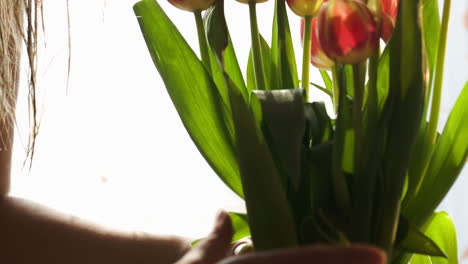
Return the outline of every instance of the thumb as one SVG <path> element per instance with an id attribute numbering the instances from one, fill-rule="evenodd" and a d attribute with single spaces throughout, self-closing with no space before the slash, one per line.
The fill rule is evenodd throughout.
<path id="1" fill-rule="evenodd" d="M 183 258 L 179 260 L 176 264 L 213 264 L 228 256 L 230 249 L 230 244 L 233 232 L 229 215 L 224 211 L 220 211 L 217 216 L 215 226 L 211 233 L 203 240 L 187 253 Z"/>

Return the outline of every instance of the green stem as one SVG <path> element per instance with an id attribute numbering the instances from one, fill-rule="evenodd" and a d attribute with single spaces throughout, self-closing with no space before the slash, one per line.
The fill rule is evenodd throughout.
<path id="1" fill-rule="evenodd" d="M 211 66 L 210 59 L 208 51 L 208 47 L 203 21 L 201 14 L 201 11 L 195 11 L 192 13 L 194 13 L 197 29 L 199 43 L 201 58 L 204 65 L 209 74 L 211 75 L 212 71 L 211 70 Z"/>
<path id="2" fill-rule="evenodd" d="M 304 41 L 303 48 L 303 53 L 302 76 L 302 88 L 304 89 L 305 93 L 305 101 L 307 102 L 309 99 L 309 88 L 310 70 L 311 36 L 312 22 L 312 18 L 311 16 L 307 16 L 303 19 L 305 19 Z"/>
<path id="3" fill-rule="evenodd" d="M 335 135 L 335 140 L 333 145 L 332 166 L 333 183 L 335 192 L 335 198 L 339 208 L 343 213 L 343 215 L 348 216 L 351 208 L 350 197 L 347 181 L 342 169 L 343 155 L 344 148 L 346 123 L 351 117 L 348 115 L 346 99 L 345 82 L 343 74 L 343 65 L 336 65 L 332 68 L 334 87 L 334 98 L 337 98 L 338 102 L 336 103 L 337 107 L 337 112 Z"/>
<path id="4" fill-rule="evenodd" d="M 435 75 L 431 110 L 430 119 L 428 126 L 428 140 L 427 144 L 432 146 L 436 140 L 441 100 L 442 90 L 442 85 L 444 70 L 445 56 L 447 37 L 448 27 L 448 23 L 450 15 L 451 0 L 444 0 L 443 14 L 437 54 L 437 61 L 435 69 Z M 433 151 L 429 151 L 429 155 L 430 153 Z"/>
<path id="5" fill-rule="evenodd" d="M 361 150 L 362 130 L 362 118 L 363 120 L 362 111 L 365 81 L 365 71 L 366 63 L 361 63 L 352 65 L 353 73 L 353 86 L 354 90 L 353 109 L 354 135 L 354 160 L 355 158 L 354 167 L 357 175 L 360 171 Z"/>
<path id="6" fill-rule="evenodd" d="M 265 90 L 266 88 L 265 84 L 265 80 L 263 68 L 262 57 L 260 45 L 260 41 L 257 21 L 256 12 L 256 1 L 249 1 L 249 11 L 250 19 L 251 35 L 252 49 L 254 72 L 255 77 L 256 89 L 261 90 Z"/>
<path id="7" fill-rule="evenodd" d="M 336 114 L 338 113 L 338 109 L 339 95 L 340 93 L 338 75 L 337 70 L 338 72 L 337 66 L 333 66 L 335 67 L 332 67 L 332 73 L 333 91 L 333 102 L 334 110 Z"/>

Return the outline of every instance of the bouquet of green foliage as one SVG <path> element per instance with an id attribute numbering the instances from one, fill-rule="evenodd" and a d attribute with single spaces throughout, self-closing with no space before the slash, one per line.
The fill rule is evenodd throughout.
<path id="1" fill-rule="evenodd" d="M 434 212 L 456 179 L 468 158 L 468 122 L 462 120 L 468 115 L 468 83 L 463 89 L 441 134 L 437 130 L 441 95 L 450 0 L 444 0 L 443 13 L 440 20 L 437 0 L 276 0 L 270 45 L 259 34 L 256 15 L 257 0 L 243 0 L 249 7 L 251 46 L 246 79 L 242 75 L 225 19 L 223 0 L 169 0 L 174 6 L 194 13 L 198 31 L 201 60 L 193 51 L 155 0 L 140 0 L 134 8 L 150 53 L 181 119 L 198 149 L 220 178 L 246 202 L 247 214 L 231 213 L 235 234 L 232 240 L 251 235 L 256 251 L 293 247 L 314 243 L 365 243 L 375 245 L 386 251 L 390 263 L 457 263 L 456 231 L 448 214 Z M 302 77 L 299 81 L 285 3 L 302 19 L 303 45 Z M 328 116 L 323 102 L 310 100 L 310 88 L 321 90 L 330 96 L 337 116 Z M 309 82 L 309 64 L 319 67 L 324 86 Z"/>

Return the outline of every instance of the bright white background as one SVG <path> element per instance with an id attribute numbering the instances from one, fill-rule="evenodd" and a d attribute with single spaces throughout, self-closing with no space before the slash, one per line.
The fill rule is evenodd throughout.
<path id="1" fill-rule="evenodd" d="M 36 154 L 31 172 L 22 166 L 25 157 L 24 150 L 27 139 L 27 116 L 25 83 L 22 84 L 18 109 L 18 132 L 15 147 L 12 195 L 28 198 L 51 207 L 107 226 L 129 230 L 138 230 L 155 233 L 176 234 L 196 238 L 204 235 L 210 230 L 215 212 L 220 208 L 238 211 L 244 210 L 242 201 L 222 184 L 199 154 L 182 125 L 166 92 L 163 84 L 150 58 L 132 10 L 133 0 L 70 0 L 72 44 L 70 86 L 66 88 L 68 49 L 67 44 L 66 1 L 45 1 L 44 9 L 45 19 L 45 44 L 41 44 L 38 76 L 41 90 L 40 117 L 41 124 Z M 445 120 L 468 74 L 467 28 L 463 28 L 464 1 L 453 1 L 452 16 L 447 54 L 447 69 L 441 117 Z M 250 42 L 247 6 L 231 0 L 226 0 L 226 13 L 235 47 L 241 64 L 244 69 Z M 460 248 L 468 246 L 468 213 L 463 203 L 467 197 L 463 190 L 468 187 L 467 171 L 466 169 L 442 206 L 454 216 L 459 231 Z M 193 15 L 170 6 L 165 0 L 159 2 L 198 54 L 198 47 Z M 265 38 L 270 41 L 273 0 L 258 6 L 260 29 Z M 290 21 L 298 58 L 300 63 L 299 19 L 291 14 Z M 316 69 L 311 69 L 312 81 L 320 82 Z M 314 98 L 321 98 L 319 94 L 313 94 Z"/>

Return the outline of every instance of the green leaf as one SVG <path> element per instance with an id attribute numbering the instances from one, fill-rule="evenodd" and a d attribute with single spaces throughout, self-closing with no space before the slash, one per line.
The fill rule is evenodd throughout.
<path id="1" fill-rule="evenodd" d="M 239 240 L 246 237 L 250 236 L 250 228 L 249 228 L 247 215 L 243 213 L 232 212 L 228 212 L 231 222 L 233 233 L 233 235 L 231 239 L 231 243 Z M 195 246 L 205 238 L 201 238 L 203 239 L 197 239 L 190 244 L 194 247 Z"/>
<path id="2" fill-rule="evenodd" d="M 419 6 L 420 1 L 401 1 L 399 5 L 399 12 L 396 26 L 389 44 L 390 74 L 390 88 L 388 97 L 383 111 L 389 112 L 387 138 L 383 160 L 383 173 L 378 192 L 382 196 L 377 207 L 377 223 L 376 228 L 378 245 L 390 252 L 398 223 L 401 197 L 405 179 L 409 163 L 421 122 L 425 95 L 425 86 L 423 80 L 423 47 L 420 24 L 418 20 Z"/>
<path id="3" fill-rule="evenodd" d="M 333 181 L 331 176 L 332 160 L 332 154 L 333 144 L 330 142 L 325 143 L 314 146 L 303 154 L 305 167 L 304 172 L 308 173 L 308 175 L 304 175 L 303 178 L 309 177 L 310 184 L 304 192 L 302 203 L 306 203 L 306 199 L 311 199 L 312 204 L 310 207 L 314 213 L 317 209 L 328 210 L 336 210 L 336 205 L 334 204 Z"/>
<path id="4" fill-rule="evenodd" d="M 438 43 L 439 43 L 440 23 L 439 13 L 438 2 L 437 0 L 422 0 L 422 19 L 424 31 L 423 30 L 424 45 L 426 53 L 427 60 L 429 73 L 432 77 L 436 63 Z"/>
<path id="5" fill-rule="evenodd" d="M 243 96 L 245 101 L 248 102 L 249 95 L 240 66 L 239 65 L 237 58 L 231 39 L 229 39 L 229 44 L 224 53 L 224 58 L 225 66 L 224 64 L 225 72 L 228 74 L 235 85 L 241 92 Z"/>
<path id="6" fill-rule="evenodd" d="M 426 61 L 427 65 L 427 73 L 428 79 L 426 81 L 428 85 L 428 90 L 426 94 L 423 113 L 423 117 L 427 116 L 428 107 L 433 104 L 429 101 L 435 99 L 433 94 L 435 72 L 437 63 L 437 56 L 441 25 L 439 16 L 438 1 L 436 0 L 422 0 L 422 24 L 424 29 L 423 34 Z M 428 125 L 425 121 L 421 123 L 415 150 L 412 156 L 411 165 L 409 169 L 408 194 L 404 202 L 404 206 L 406 205 L 407 199 L 411 199 L 418 190 L 425 176 L 425 171 L 431 155 L 433 142 L 432 136 L 428 129 Z"/>
<path id="7" fill-rule="evenodd" d="M 333 91 L 332 91 L 327 88 L 314 83 L 310 82 L 310 84 L 319 90 L 323 92 L 328 95 L 332 100 L 333 97 Z"/>
<path id="8" fill-rule="evenodd" d="M 217 1 L 205 12 L 204 19 L 205 28 L 207 32 L 208 41 L 211 49 L 210 51 L 212 59 L 211 63 L 214 80 L 226 105 L 229 105 L 228 93 L 224 76 L 223 71 L 227 73 L 240 90 L 247 103 L 248 99 L 248 95 L 242 74 L 231 39 L 229 33 L 224 14 L 224 0 Z"/>
<path id="9" fill-rule="evenodd" d="M 220 178 L 235 192 L 242 197 L 242 188 L 236 154 L 236 150 L 231 139 L 233 131 L 228 130 L 232 125 L 232 119 L 226 113 L 228 108 L 223 102 L 219 92 L 209 75 L 200 61 L 173 24 L 155 0 L 143 0 L 134 5 L 134 9 L 149 51 L 183 123 L 192 139 L 201 153 Z"/>
<path id="10" fill-rule="evenodd" d="M 349 245 L 349 240 L 346 236 L 335 224 L 330 218 L 326 216 L 322 210 L 317 211 L 319 212 L 311 216 L 306 218 L 303 223 L 301 232 L 303 237 L 307 244 L 316 243 L 321 243 L 342 244 Z"/>
<path id="11" fill-rule="evenodd" d="M 229 34 L 227 24 L 225 19 L 224 10 L 224 0 L 217 1 L 205 12 L 204 19 L 205 28 L 207 37 L 210 47 L 215 54 L 216 58 L 219 59 L 222 66 L 224 63 L 223 53 L 227 47 L 229 43 Z"/>
<path id="12" fill-rule="evenodd" d="M 333 85 L 332 80 L 326 70 L 320 70 L 320 73 L 322 78 L 325 85 L 325 86 L 330 93 L 333 94 Z"/>
<path id="13" fill-rule="evenodd" d="M 271 52 L 271 57 L 274 65 L 271 76 L 272 80 L 271 83 L 277 83 L 271 86 L 280 89 L 285 89 L 298 88 L 299 84 L 296 63 L 288 19 L 285 5 L 285 1 L 279 0 L 275 0 L 275 11 L 274 16 L 272 37 Z"/>
<path id="14" fill-rule="evenodd" d="M 403 212 L 408 219 L 416 224 L 421 224 L 428 218 L 445 196 L 457 178 L 466 163 L 468 154 L 468 122 L 465 121 L 468 114 L 468 108 L 465 106 L 468 105 L 468 81 L 464 87 L 455 105 L 450 114 L 444 129 L 437 142 L 426 175 L 418 193 L 409 201 Z"/>
<path id="15" fill-rule="evenodd" d="M 415 253 L 433 256 L 447 257 L 440 247 L 430 238 L 426 236 L 423 232 L 419 230 L 417 226 L 411 223 L 403 217 L 400 217 L 396 241 L 396 247 L 406 252 L 411 253 Z"/>
<path id="16" fill-rule="evenodd" d="M 285 248 L 297 246 L 297 239 L 296 230 L 293 217 L 286 196 L 284 188 L 281 183 L 278 170 L 265 139 L 252 114 L 237 89 L 232 87 L 235 85 L 228 78 L 230 96 L 233 116 L 238 147 L 238 156 L 247 210 L 252 237 L 253 242 L 257 251 L 267 250 L 277 248 Z"/>
<path id="17" fill-rule="evenodd" d="M 262 61 L 267 90 L 273 90 L 278 88 L 275 88 L 276 83 L 272 83 L 271 80 L 270 75 L 273 67 L 271 57 L 271 52 L 270 48 L 264 38 L 260 35 L 261 52 L 262 56 Z M 247 67 L 247 89 L 249 93 L 254 90 L 257 90 L 255 82 L 254 65 L 253 67 L 252 49 L 249 55 Z"/>
<path id="18" fill-rule="evenodd" d="M 429 257 L 430 262 L 427 262 L 427 256 L 419 255 L 414 255 L 409 264 L 423 264 L 427 263 L 438 264 L 458 264 L 457 242 L 455 226 L 450 216 L 445 212 L 440 212 L 438 213 L 434 213 L 428 220 L 424 227 L 425 231 L 424 230 L 425 235 L 433 240 L 446 254 L 448 258 L 440 257 Z"/>
<path id="19" fill-rule="evenodd" d="M 285 183 L 291 183 L 294 190 L 299 187 L 300 173 L 301 147 L 305 129 L 305 122 L 303 100 L 303 89 L 288 89 L 269 91 L 264 91 L 256 90 L 252 92 L 250 100 L 261 107 L 262 116 L 261 125 L 263 133 L 265 136 L 271 152 L 276 162 L 279 166 L 280 173 Z"/>
<path id="20" fill-rule="evenodd" d="M 339 95 L 338 102 L 338 113 L 335 132 L 333 148 L 332 171 L 332 175 L 334 187 L 335 198 L 338 204 L 339 209 L 346 215 L 348 215 L 351 208 L 351 204 L 349 186 L 347 181 L 345 172 L 352 172 L 353 159 L 354 155 L 354 148 L 351 143 L 354 143 L 352 125 L 352 105 L 350 101 L 346 99 L 346 81 L 344 69 L 340 66 L 335 66 L 333 70 L 334 72 L 334 78 L 338 87 Z"/>
<path id="21" fill-rule="evenodd" d="M 377 88 L 377 96 L 378 116 L 380 116 L 380 113 L 383 111 L 384 105 L 389 93 L 390 77 L 390 48 L 388 45 L 384 50 L 382 54 L 379 59 L 378 67 Z"/>
<path id="22" fill-rule="evenodd" d="M 431 257 L 426 255 L 413 255 L 409 262 L 396 262 L 398 263 L 407 264 L 405 263 L 412 264 L 432 264 Z"/>
<path id="23" fill-rule="evenodd" d="M 306 142 L 303 144 L 309 147 L 327 142 L 332 139 L 333 131 L 331 120 L 326 111 L 325 103 L 320 101 L 318 102 L 308 103 L 304 105 L 305 116 L 306 120 Z"/>
<path id="24" fill-rule="evenodd" d="M 243 213 L 230 212 L 227 214 L 229 214 L 231 221 L 233 229 L 233 236 L 231 242 L 234 242 L 243 238 L 247 237 L 251 235 L 250 230 L 248 223 L 248 219 L 247 215 Z"/>
<path id="25" fill-rule="evenodd" d="M 304 89 L 282 89 L 284 90 L 262 91 L 256 90 L 252 92 L 250 99 L 251 106 L 257 117 L 257 121 L 260 125 L 274 160 L 277 165 L 282 184 L 287 192 L 287 195 L 296 220 L 296 224 L 300 224 L 300 220 L 308 208 L 303 208 L 304 201 L 299 198 L 300 187 L 303 187 L 304 182 L 301 178 L 301 155 L 302 145 L 305 129 L 304 104 L 303 99 L 304 93 Z"/>

